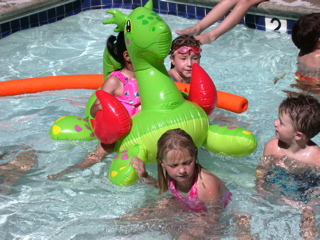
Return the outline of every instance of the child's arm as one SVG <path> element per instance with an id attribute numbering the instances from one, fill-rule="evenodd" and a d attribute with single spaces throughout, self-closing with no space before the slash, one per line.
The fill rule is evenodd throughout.
<path id="1" fill-rule="evenodd" d="M 274 139 L 276 138 L 269 140 L 266 144 L 264 148 L 263 157 L 260 158 L 260 161 L 256 169 L 255 178 L 256 176 L 255 184 L 256 182 L 256 188 L 259 193 L 264 192 L 262 185 L 265 180 L 266 174 L 268 173 L 272 166 L 272 161 L 273 157 L 272 154 L 276 154 L 277 153 L 278 139 Z"/>
<path id="2" fill-rule="evenodd" d="M 146 172 L 145 167 L 145 166 L 142 160 L 137 157 L 133 157 L 133 158 L 129 164 L 133 166 L 136 170 L 140 179 L 146 179 L 146 184 L 151 186 L 154 187 L 158 188 L 158 184 L 157 180 L 152 177 Z"/>
<path id="3" fill-rule="evenodd" d="M 265 180 L 265 178 L 272 166 L 272 160 L 273 156 L 271 155 L 267 156 L 265 156 L 260 158 L 260 163 L 259 163 L 257 168 L 256 169 L 255 178 L 256 176 L 256 182 L 255 180 L 257 191 L 260 192 L 264 192 L 262 185 Z"/>

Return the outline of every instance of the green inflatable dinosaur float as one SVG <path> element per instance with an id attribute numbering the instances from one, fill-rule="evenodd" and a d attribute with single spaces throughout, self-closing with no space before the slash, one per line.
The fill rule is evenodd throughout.
<path id="1" fill-rule="evenodd" d="M 138 177 L 135 169 L 129 163 L 133 157 L 137 156 L 146 163 L 156 163 L 156 144 L 160 136 L 169 129 L 180 128 L 189 133 L 198 147 L 202 146 L 211 151 L 218 154 L 233 156 L 244 156 L 250 154 L 256 149 L 257 141 L 254 135 L 246 129 L 229 125 L 210 125 L 207 113 L 213 110 L 216 100 L 216 92 L 214 84 L 210 78 L 199 65 L 193 66 L 190 90 L 189 100 L 184 99 L 182 95 L 168 74 L 164 64 L 164 60 L 170 51 L 172 37 L 170 29 L 157 13 L 152 11 L 152 0 L 143 7 L 138 7 L 127 16 L 117 10 L 106 10 L 114 16 L 104 22 L 104 24 L 117 24 L 115 32 L 124 31 L 126 46 L 133 64 L 139 89 L 142 106 L 141 111 L 129 119 L 125 113 L 120 115 L 124 118 L 110 123 L 110 112 L 107 105 L 102 102 L 111 101 L 109 94 L 103 91 L 95 92 L 103 105 L 103 109 L 96 117 L 94 127 L 94 134 L 103 142 L 108 143 L 115 142 L 114 151 L 118 153 L 111 163 L 108 175 L 110 182 L 120 186 L 126 186 L 134 184 Z M 54 128 L 59 128 L 59 134 L 65 132 L 60 129 L 73 128 L 77 125 L 74 121 L 69 127 L 57 120 L 50 130 L 50 135 L 55 137 Z M 88 123 L 85 119 L 77 117 L 82 124 L 79 129 L 88 131 L 81 139 L 86 140 L 94 138 L 88 127 Z M 123 129 L 119 128 L 114 133 L 106 134 L 108 127 L 113 129 L 118 122 L 123 122 Z M 59 139 L 78 139 L 76 138 L 63 136 Z M 116 111 L 126 111 L 120 108 Z"/>
<path id="2" fill-rule="evenodd" d="M 118 24 L 114 31 L 124 31 L 126 44 L 129 55 L 134 67 L 135 73 L 138 83 L 142 106 L 141 111 L 132 117 L 132 126 L 130 132 L 116 142 L 115 149 L 118 153 L 111 165 L 109 171 L 109 180 L 117 185 L 124 186 L 134 184 L 138 176 L 134 168 L 128 164 L 133 156 L 137 156 L 142 159 L 145 163 L 155 163 L 156 150 L 156 145 L 157 141 L 162 134 L 169 129 L 178 128 L 183 129 L 190 134 L 198 147 L 203 146 L 211 151 L 216 152 L 216 143 L 221 141 L 226 149 L 234 149 L 227 151 L 231 155 L 237 155 L 241 152 L 245 155 L 255 150 L 256 146 L 256 137 L 251 133 L 241 128 L 227 126 L 223 127 L 216 125 L 209 125 L 208 117 L 205 111 L 195 103 L 185 100 L 180 92 L 168 74 L 164 65 L 164 61 L 171 47 L 171 30 L 167 25 L 156 13 L 152 11 L 152 2 L 150 1 L 143 7 L 139 7 L 134 10 L 127 16 L 116 10 L 106 11 L 114 16 L 103 23 L 106 24 Z M 194 73 L 192 77 L 190 95 L 197 92 L 192 90 L 194 85 L 196 87 L 203 84 L 192 82 L 195 80 L 203 80 L 208 76 L 202 73 L 200 66 L 196 65 L 192 72 Z M 228 134 L 224 134 L 222 139 L 219 135 L 219 129 L 229 130 L 233 140 L 228 141 Z M 204 90 L 214 86 L 210 78 L 209 87 L 202 85 Z"/>

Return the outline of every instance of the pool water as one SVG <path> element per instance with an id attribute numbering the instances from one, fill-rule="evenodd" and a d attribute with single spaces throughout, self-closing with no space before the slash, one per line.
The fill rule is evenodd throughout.
<path id="1" fill-rule="evenodd" d="M 2 239 L 169 239 L 169 231 L 178 227 L 184 215 L 175 215 L 173 210 L 171 217 L 158 218 L 155 225 L 147 221 L 129 221 L 123 222 L 115 220 L 126 212 L 146 204 L 145 201 L 158 199 L 157 191 L 140 184 L 121 188 L 110 183 L 107 178 L 107 171 L 113 155 L 85 170 L 72 173 L 56 181 L 47 181 L 47 175 L 58 172 L 73 164 L 80 162 L 88 152 L 95 149 L 98 141 L 55 141 L 50 138 L 48 132 L 53 122 L 58 118 L 67 114 L 84 116 L 84 107 L 93 90 L 75 90 L 51 91 L 25 95 L 0 97 L 0 122 L 0 154 L 13 153 L 0 159 L 0 164 L 8 162 L 27 147 L 36 151 L 38 164 L 22 176 L 7 195 L 0 195 L 0 235 Z M 293 90 L 288 86 L 294 82 L 294 73 L 296 69 L 296 58 L 298 51 L 292 43 L 290 35 L 249 29 L 243 25 L 239 25 L 214 42 L 203 46 L 201 65 L 209 73 L 219 90 L 245 96 L 249 101 L 249 109 L 240 115 L 217 108 L 210 118 L 216 121 L 229 122 L 248 129 L 257 136 L 259 145 L 256 151 L 249 156 L 237 158 L 218 156 L 201 149 L 199 159 L 203 166 L 224 180 L 233 194 L 233 200 L 226 211 L 224 221 L 226 227 L 221 239 L 232 239 L 231 210 L 235 209 L 252 215 L 251 233 L 261 239 L 299 239 L 300 212 L 288 206 L 280 204 L 273 200 L 260 199 L 254 188 L 254 174 L 265 143 L 274 136 L 273 122 L 277 115 L 277 107 L 286 95 L 282 90 Z M 0 81 L 45 76 L 79 74 L 102 74 L 102 55 L 107 37 L 113 33 L 114 25 L 103 25 L 101 22 L 109 17 L 104 10 L 90 10 L 55 23 L 15 33 L 1 40 L 0 49 Z M 196 21 L 173 16 L 161 15 L 172 29 L 173 37 L 177 36 L 173 31 L 193 25 Z M 156 177 L 156 164 L 149 164 L 146 169 Z M 320 145 L 320 135 L 313 140 Z M 170 65 L 167 58 L 165 63 L 168 70 Z M 130 10 L 120 10 L 127 15 Z M 320 212 L 315 211 L 318 220 Z M 214 234 L 207 238 L 215 238 Z"/>

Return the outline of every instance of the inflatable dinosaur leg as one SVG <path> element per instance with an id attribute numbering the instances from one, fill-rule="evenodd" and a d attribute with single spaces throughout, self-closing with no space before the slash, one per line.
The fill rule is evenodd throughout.
<path id="1" fill-rule="evenodd" d="M 88 119 L 82 117 L 70 115 L 66 115 L 56 120 L 50 129 L 49 134 L 50 132 L 50 137 L 55 140 L 91 140 L 96 139 L 96 138 L 90 126 Z"/>
<path id="2" fill-rule="evenodd" d="M 207 138 L 203 146 L 209 150 L 217 154 L 230 156 L 237 157 L 245 156 L 254 152 L 257 146 L 257 140 L 254 134 L 247 130 L 243 128 L 234 126 L 232 125 L 217 124 L 211 125 L 209 127 Z"/>
<path id="3" fill-rule="evenodd" d="M 112 95 L 99 89 L 96 93 L 97 97 L 102 105 L 102 111 L 98 111 L 95 118 L 91 122 L 93 126 L 94 132 L 97 137 L 102 143 L 109 144 L 115 143 L 118 140 L 127 134 L 130 130 L 132 125 L 132 121 L 130 116 L 128 112 L 121 102 Z"/>
<path id="4" fill-rule="evenodd" d="M 133 157 L 137 157 L 143 160 L 147 159 L 147 154 L 146 149 L 141 146 L 143 145 L 136 145 L 127 150 L 124 150 L 117 155 L 112 162 L 109 169 L 108 177 L 111 182 L 119 186 L 127 186 L 135 184 L 136 180 L 138 179 L 138 175 L 136 171 L 132 165 L 128 165 L 130 161 L 131 161 Z"/>

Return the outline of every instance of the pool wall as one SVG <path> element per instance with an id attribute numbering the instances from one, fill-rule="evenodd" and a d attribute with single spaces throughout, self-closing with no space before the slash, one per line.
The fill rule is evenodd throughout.
<path id="1" fill-rule="evenodd" d="M 148 0 L 75 0 L 77 1 L 69 2 L 25 16 L 4 22 L 1 23 L 0 34 L 0 39 L 18 31 L 40 26 L 46 24 L 55 22 L 64 18 L 87 10 L 96 9 L 122 8 L 127 9 L 133 9 L 146 3 Z M 187 2 L 189 0 L 178 0 L 181 2 L 173 1 L 163 1 L 153 0 L 154 7 L 154 11 L 158 13 L 175 15 L 191 19 L 202 19 L 211 9 L 216 4 L 211 2 L 211 6 L 207 6 L 191 4 Z M 244 24 L 248 27 L 260 30 L 275 30 L 288 33 L 290 34 L 293 25 L 296 20 L 264 15 L 261 15 L 249 12 L 240 23 Z"/>

